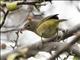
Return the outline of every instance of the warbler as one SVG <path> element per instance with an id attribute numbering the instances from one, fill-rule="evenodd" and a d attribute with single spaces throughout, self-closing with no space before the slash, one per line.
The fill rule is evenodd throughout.
<path id="1" fill-rule="evenodd" d="M 54 14 L 56 15 L 52 15 L 44 18 L 40 21 L 31 21 L 31 20 L 26 24 L 25 25 L 25 29 L 29 30 L 34 32 L 38 35 L 45 38 L 49 38 L 53 36 L 57 33 L 58 33 L 58 26 L 60 22 L 67 21 L 67 19 L 63 19 L 59 20 L 58 15 L 59 14 Z"/>

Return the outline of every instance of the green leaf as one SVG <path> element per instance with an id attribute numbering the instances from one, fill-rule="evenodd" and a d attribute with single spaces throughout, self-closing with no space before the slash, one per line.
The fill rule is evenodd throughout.
<path id="1" fill-rule="evenodd" d="M 12 11 L 17 9 L 17 2 L 9 2 L 5 4 L 7 5 L 6 6 L 9 11 Z"/>
<path id="2" fill-rule="evenodd" d="M 75 55 L 73 59 L 74 60 L 80 60 L 80 57 Z"/>
<path id="3" fill-rule="evenodd" d="M 4 1 L 2 0 L 0 0 L 0 1 Z"/>

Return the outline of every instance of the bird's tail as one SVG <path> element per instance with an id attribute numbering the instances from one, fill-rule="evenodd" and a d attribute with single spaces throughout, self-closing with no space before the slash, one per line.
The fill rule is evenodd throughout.
<path id="1" fill-rule="evenodd" d="M 63 22 L 68 20 L 67 19 L 60 19 L 59 22 Z"/>

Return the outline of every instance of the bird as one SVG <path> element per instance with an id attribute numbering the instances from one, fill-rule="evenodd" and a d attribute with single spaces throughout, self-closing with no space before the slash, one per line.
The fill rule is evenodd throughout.
<path id="1" fill-rule="evenodd" d="M 53 36 L 57 33 L 58 33 L 58 26 L 60 22 L 67 21 L 67 19 L 59 19 L 58 15 L 60 14 L 56 14 L 54 15 L 48 16 L 44 18 L 39 21 L 32 21 L 30 18 L 28 23 L 24 25 L 24 29 L 26 29 L 32 31 L 38 35 L 44 38 L 49 38 Z"/>

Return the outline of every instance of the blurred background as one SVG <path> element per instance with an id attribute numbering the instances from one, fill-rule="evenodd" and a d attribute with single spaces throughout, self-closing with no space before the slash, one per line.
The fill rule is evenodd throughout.
<path id="1" fill-rule="evenodd" d="M 63 22 L 59 24 L 59 28 L 64 29 L 62 30 L 66 30 L 65 31 L 70 29 L 78 24 L 80 24 L 80 1 L 68 0 L 60 0 L 62 1 L 56 0 L 58 1 L 53 0 L 52 3 L 48 2 L 49 1 L 40 3 L 43 4 L 47 4 L 43 6 L 40 6 L 39 9 L 40 11 L 37 10 L 34 6 L 26 5 L 19 6 L 20 8 L 16 10 L 9 13 L 3 26 L 1 29 L 1 31 L 5 31 L 11 29 L 23 27 L 23 26 L 27 21 L 27 17 L 28 15 L 32 16 L 33 20 L 40 20 L 45 17 L 51 15 L 60 14 L 58 15 L 59 19 L 65 19 L 69 20 L 67 22 Z M 40 38 L 41 40 L 40 36 L 39 36 L 33 32 L 26 30 L 21 33 L 19 33 L 18 45 L 21 46 L 27 45 L 28 46 L 32 44 L 34 44 L 38 42 L 39 42 Z M 9 45 L 14 45 L 14 42 L 11 42 L 17 38 L 17 36 L 15 32 L 17 31 L 12 31 L 14 32 L 2 33 L 0 35 L 1 36 L 0 39 L 1 42 L 6 44 L 7 46 L 7 48 L 2 50 L 1 51 L 1 55 L 3 55 L 11 51 L 12 49 L 13 48 Z M 3 0 L 6 1 L 15 1 L 13 0 Z M 71 60 L 72 57 L 71 55 L 71 58 L 70 58 L 67 60 Z M 3 17 L 3 13 L 1 13 L 2 18 Z M 35 1 L 33 0 L 26 0 L 29 1 Z M 20 0 L 18 1 L 23 1 L 21 0 Z M 16 1 L 18 0 L 14 0 Z M 6 12 L 6 9 L 5 10 Z"/>

